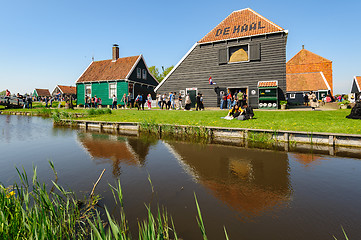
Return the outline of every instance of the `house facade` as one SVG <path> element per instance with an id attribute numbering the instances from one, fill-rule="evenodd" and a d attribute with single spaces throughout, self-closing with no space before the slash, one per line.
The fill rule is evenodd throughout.
<path id="1" fill-rule="evenodd" d="M 351 93 L 354 94 L 354 99 L 357 100 L 361 100 L 361 76 L 354 76 L 351 89 Z"/>
<path id="2" fill-rule="evenodd" d="M 196 93 L 202 93 L 205 107 L 219 107 L 221 96 L 229 91 L 232 94 L 241 91 L 247 95 L 248 101 L 252 107 L 257 108 L 259 104 L 259 97 L 258 82 L 277 81 L 278 83 L 277 89 L 279 98 L 284 99 L 286 91 L 286 44 L 288 31 L 275 24 L 252 10 L 248 8 L 238 11 L 234 11 L 217 26 L 204 37 L 192 46 L 192 47 L 158 86 L 155 91 L 158 93 L 179 92 L 184 95 L 188 93 L 194 100 Z"/>
<path id="3" fill-rule="evenodd" d="M 322 99 L 329 94 L 332 94 L 333 90 L 332 63 L 332 61 L 318 55 L 312 52 L 307 50 L 302 45 L 302 49 L 293 57 L 287 62 L 286 66 L 286 70 L 287 76 L 286 75 L 287 85 L 287 99 L 290 104 L 302 104 L 304 101 L 304 95 L 311 91 L 315 92 L 318 99 Z"/>
<path id="4" fill-rule="evenodd" d="M 121 101 L 123 94 L 128 95 L 129 92 L 133 98 L 139 94 L 141 94 L 145 96 L 150 93 L 154 99 L 155 96 L 154 89 L 158 84 L 157 80 L 152 75 L 149 71 L 144 59 L 142 55 L 119 58 L 119 49 L 117 45 L 113 45 L 113 58 L 109 60 L 93 61 L 79 78 L 76 82 L 77 90 L 77 101 L 78 105 L 85 104 L 85 96 L 92 97 L 96 96 L 102 99 L 102 105 L 112 105 L 112 99 L 113 95 L 116 95 L 118 99 L 118 104 L 125 105 Z"/>
<path id="5" fill-rule="evenodd" d="M 73 98 L 71 99 L 75 99 L 76 97 L 77 92 L 76 91 L 76 87 L 72 86 L 57 85 L 52 92 L 51 95 L 56 98 L 71 97 Z"/>
<path id="6" fill-rule="evenodd" d="M 35 89 L 33 93 L 33 96 L 38 98 L 39 97 L 51 97 L 50 91 L 47 89 Z"/>

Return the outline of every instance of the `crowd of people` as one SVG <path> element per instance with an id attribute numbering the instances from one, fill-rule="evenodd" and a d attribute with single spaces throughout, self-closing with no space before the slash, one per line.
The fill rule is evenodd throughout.
<path id="1" fill-rule="evenodd" d="M 234 107 L 235 105 L 242 106 L 247 103 L 247 97 L 246 93 L 242 92 L 241 90 L 237 91 L 232 95 L 231 91 L 229 89 L 228 92 L 223 94 L 223 96 L 221 96 L 220 107 L 220 109 L 230 109 Z"/>

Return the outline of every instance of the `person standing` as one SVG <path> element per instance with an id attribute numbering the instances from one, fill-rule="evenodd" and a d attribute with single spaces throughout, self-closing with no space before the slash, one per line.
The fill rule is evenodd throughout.
<path id="1" fill-rule="evenodd" d="M 160 109 L 161 109 L 162 103 L 162 98 L 161 94 L 157 94 L 157 104 L 159 108 Z"/>
<path id="2" fill-rule="evenodd" d="M 128 93 L 127 100 L 128 106 L 131 110 L 132 106 L 132 102 L 131 93 Z"/>
<path id="3" fill-rule="evenodd" d="M 98 106 L 98 99 L 96 95 L 94 97 L 94 107 L 97 108 Z"/>
<path id="4" fill-rule="evenodd" d="M 112 101 L 112 109 L 115 109 L 113 108 L 117 109 L 117 98 L 114 94 L 113 96 Z"/>
<path id="5" fill-rule="evenodd" d="M 304 95 L 304 105 L 307 106 L 308 106 L 309 98 L 308 94 L 306 92 Z"/>
<path id="6" fill-rule="evenodd" d="M 151 109 L 152 98 L 150 93 L 149 95 L 148 93 L 147 99 L 148 109 Z"/>
<path id="7" fill-rule="evenodd" d="M 126 110 L 127 106 L 127 98 L 126 93 L 124 93 L 122 98 L 121 101 L 122 102 L 124 103 L 124 107 Z"/>
<path id="8" fill-rule="evenodd" d="M 179 93 L 178 98 L 178 109 L 182 109 L 182 95 L 183 94 Z"/>
<path id="9" fill-rule="evenodd" d="M 311 90 L 309 97 L 309 99 L 312 110 L 316 110 L 315 109 L 317 106 L 317 98 L 315 94 L 315 92 L 314 94 Z"/>
<path id="10" fill-rule="evenodd" d="M 231 109 L 231 104 L 232 96 L 229 90 L 228 89 L 228 93 L 226 97 L 227 101 L 227 109 Z"/>
<path id="11" fill-rule="evenodd" d="M 201 104 L 200 97 L 200 93 L 198 93 L 196 97 L 196 111 L 198 111 L 198 109 L 201 110 Z"/>
<path id="12" fill-rule="evenodd" d="M 141 103 L 143 99 L 142 98 L 141 94 L 138 94 L 135 100 L 136 106 L 137 104 L 138 111 L 139 111 L 141 107 Z"/>
<path id="13" fill-rule="evenodd" d="M 10 91 L 7 89 L 6 90 L 6 95 L 4 96 L 8 97 L 12 96 L 11 95 Z"/>
<path id="14" fill-rule="evenodd" d="M 203 111 L 204 109 L 203 95 L 201 93 L 200 95 L 200 110 Z"/>
<path id="15" fill-rule="evenodd" d="M 191 108 L 191 100 L 189 94 L 189 92 L 186 96 L 185 101 L 185 107 L 184 111 L 192 109 Z"/>
<path id="16" fill-rule="evenodd" d="M 166 101 L 167 95 L 165 92 L 162 96 L 162 105 L 161 109 L 165 108 L 163 107 L 166 106 L 167 108 L 167 102 Z"/>

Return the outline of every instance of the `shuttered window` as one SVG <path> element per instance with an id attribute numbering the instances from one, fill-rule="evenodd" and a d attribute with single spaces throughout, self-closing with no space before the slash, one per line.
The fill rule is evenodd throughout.
<path id="1" fill-rule="evenodd" d="M 261 54 L 260 43 L 252 43 L 248 46 L 250 46 L 250 61 L 254 61 L 261 60 Z"/>
<path id="2" fill-rule="evenodd" d="M 227 64 L 227 49 L 225 48 L 223 49 L 219 49 L 219 57 L 218 55 L 219 64 Z"/>

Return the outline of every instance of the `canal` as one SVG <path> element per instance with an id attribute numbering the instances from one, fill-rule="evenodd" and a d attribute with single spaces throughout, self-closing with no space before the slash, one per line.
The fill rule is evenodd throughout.
<path id="1" fill-rule="evenodd" d="M 196 220 L 197 213 L 194 198 L 194 192 L 197 196 L 207 233 L 209 239 L 224 239 L 223 226 L 227 229 L 230 239 L 333 239 L 333 235 L 342 240 L 342 225 L 351 240 L 361 236 L 361 209 L 359 205 L 361 198 L 361 159 L 304 153 L 296 153 L 211 144 L 201 144 L 144 137 L 133 137 L 53 127 L 52 120 L 36 117 L 0 115 L 0 183 L 7 186 L 19 180 L 15 167 L 24 168 L 30 175 L 35 165 L 40 180 L 50 186 L 55 177 L 47 161 L 53 161 L 58 174 L 58 184 L 76 192 L 79 198 L 88 195 L 103 169 L 107 170 L 97 186 L 96 193 L 102 196 L 100 204 L 105 205 L 115 214 L 112 194 L 108 184 L 115 185 L 118 179 L 121 183 L 124 196 L 125 211 L 134 238 L 137 233 L 137 222 L 146 216 L 145 204 L 151 204 L 154 210 L 157 205 L 164 206 L 172 217 L 179 237 L 183 239 L 202 239 Z M 151 179 L 152 186 L 147 178 Z"/>

